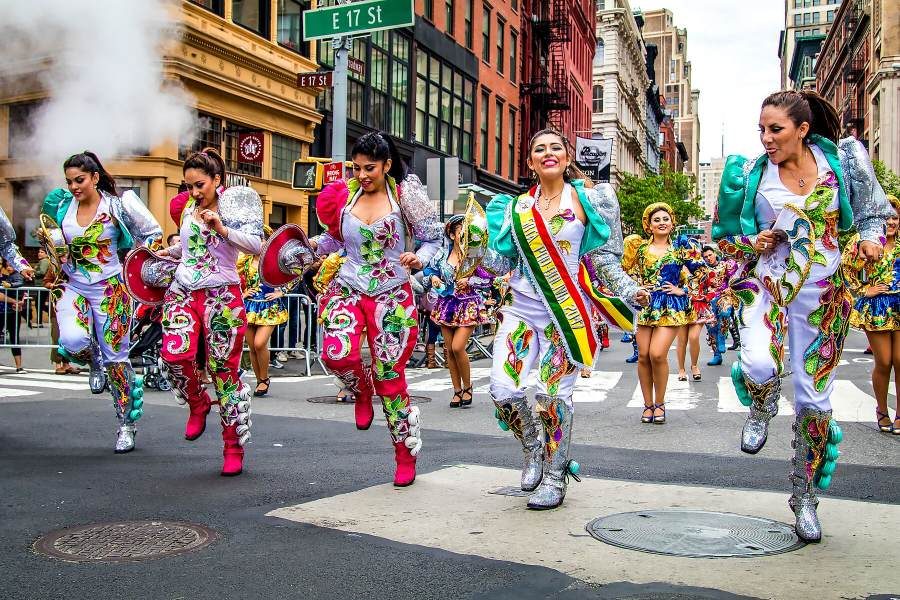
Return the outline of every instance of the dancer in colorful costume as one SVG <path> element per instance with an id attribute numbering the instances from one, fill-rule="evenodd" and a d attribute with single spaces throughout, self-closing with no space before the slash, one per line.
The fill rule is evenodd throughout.
<path id="1" fill-rule="evenodd" d="M 317 215 L 327 231 L 307 243 L 321 257 L 343 249 L 347 256 L 335 278 L 320 298 L 319 316 L 324 328 L 322 360 L 354 396 L 356 428 L 368 430 L 374 418 L 373 395 L 379 394 L 395 451 L 395 487 L 408 486 L 414 482 L 416 458 L 422 446 L 419 407 L 411 405 L 404 372 L 418 337 L 418 317 L 409 280 L 411 271 L 422 269 L 440 249 L 443 230 L 420 178 L 408 172 L 390 136 L 372 132 L 358 139 L 351 151 L 355 178 L 328 185 L 317 198 Z M 312 259 L 300 229 L 287 225 L 274 233 L 261 257 L 262 280 L 278 286 L 297 276 Z M 361 357 L 364 334 L 372 351 L 373 365 L 366 367 Z M 422 243 L 417 253 L 411 251 L 415 240 Z"/>
<path id="2" fill-rule="evenodd" d="M 249 187 L 237 186 L 224 189 L 225 163 L 215 149 L 208 148 L 188 156 L 182 169 L 188 190 L 171 199 L 170 214 L 179 228 L 181 243 L 158 253 L 178 260 L 173 280 L 165 294 L 163 316 L 163 346 L 161 355 L 176 398 L 189 404 L 190 410 L 185 432 L 185 439 L 195 440 L 204 433 L 211 400 L 201 380 L 203 369 L 198 363 L 198 351 L 203 344 L 207 368 L 212 377 L 219 406 L 223 443 L 223 477 L 242 474 L 245 444 L 250 437 L 250 390 L 238 375 L 247 322 L 237 267 L 239 253 L 258 255 L 262 246 L 263 226 L 262 205 L 258 194 Z"/>
<path id="3" fill-rule="evenodd" d="M 699 245 L 685 236 L 680 236 L 672 242 L 671 237 L 676 221 L 672 208 L 667 203 L 653 203 L 645 208 L 642 217 L 642 226 L 650 239 L 629 246 L 630 251 L 623 257 L 622 264 L 625 271 L 637 273 L 640 284 L 650 289 L 650 303 L 638 314 L 636 338 L 639 351 L 638 372 L 644 403 L 640 422 L 662 424 L 666 423 L 665 394 L 669 373 L 668 352 L 680 328 L 693 323 L 696 319 L 686 286 L 687 272 L 701 277 L 705 271 Z"/>
<path id="4" fill-rule="evenodd" d="M 493 278 L 489 273 L 475 263 L 469 253 L 467 240 L 471 235 L 469 229 L 474 227 L 486 243 L 487 239 L 486 224 L 483 211 L 477 202 L 474 206 L 481 218 L 478 225 L 472 224 L 472 218 L 460 214 L 450 218 L 445 227 L 445 233 L 450 245 L 442 248 L 425 269 L 425 276 L 430 277 L 432 287 L 437 294 L 437 299 L 432 316 L 433 321 L 441 326 L 444 344 L 448 351 L 448 366 L 454 390 L 453 400 L 449 403 L 451 408 L 466 407 L 472 404 L 473 397 L 467 348 L 473 330 L 488 320 L 482 291 L 490 289 Z"/>
<path id="5" fill-rule="evenodd" d="M 21 254 L 18 246 L 16 243 L 16 234 L 12 225 L 4 211 L 0 208 L 0 256 L 6 259 L 9 265 L 26 279 L 31 281 L 34 277 L 35 271 Z"/>
<path id="6" fill-rule="evenodd" d="M 886 239 L 883 257 L 876 263 L 866 264 L 857 251 L 858 235 L 854 234 L 845 247 L 842 259 L 843 273 L 855 299 L 850 318 L 850 325 L 865 332 L 873 355 L 872 385 L 876 401 L 876 421 L 880 431 L 900 436 L 900 411 L 895 411 L 895 419 L 891 419 L 888 411 L 887 399 L 892 367 L 896 378 L 900 382 L 900 246 L 897 242 L 898 225 L 900 221 L 900 201 L 894 195 L 887 195 L 894 213 L 886 221 Z M 896 409 L 900 409 L 900 396 L 898 396 Z"/>
<path id="7" fill-rule="evenodd" d="M 702 255 L 709 272 L 711 294 L 710 307 L 713 317 L 707 324 L 708 343 L 713 353 L 713 358 L 706 364 L 710 366 L 719 366 L 724 361 L 722 357 L 726 350 L 731 348 L 726 347 L 726 332 L 731 330 L 735 340 L 739 339 L 736 329 L 730 329 L 734 327 L 732 318 L 733 312 L 732 301 L 733 297 L 728 286 L 728 282 L 738 267 L 734 260 L 720 260 L 717 249 L 712 246 L 704 246 Z"/>
<path id="8" fill-rule="evenodd" d="M 766 443 L 769 420 L 777 413 L 783 372 L 785 333 L 789 335 L 796 416 L 794 425 L 793 492 L 789 504 L 795 514 L 797 535 L 813 543 L 821 538 L 815 487 L 826 489 L 830 484 L 842 435 L 838 424 L 832 420 L 831 399 L 834 368 L 838 365 L 850 321 L 851 299 L 839 267 L 841 256 L 837 234 L 854 226 L 860 237 L 857 252 L 866 261 L 880 260 L 883 250 L 880 241 L 891 207 L 876 179 L 865 149 L 852 137 L 838 141 L 839 120 L 834 108 L 814 92 L 782 91 L 768 96 L 762 104 L 759 124 L 761 141 L 767 153 L 753 160 L 733 155 L 726 160 L 712 232 L 724 253 L 742 264 L 730 287 L 740 300 L 737 316 L 741 329 L 741 355 L 732 367 L 732 377 L 740 400 L 751 409 L 742 434 L 741 450 L 754 454 Z"/>
<path id="9" fill-rule="evenodd" d="M 119 197 L 114 181 L 94 153 L 86 151 L 68 158 L 63 165 L 68 191 L 56 189 L 45 197 L 42 208 L 42 239 L 52 263 L 61 260 L 62 294 L 54 305 L 59 326 L 59 353 L 71 362 L 90 365 L 90 390 L 97 395 L 109 386 L 119 424 L 114 448 L 116 453 L 127 453 L 135 448 L 136 422 L 143 413 L 143 378 L 135 374 L 129 360 L 132 305 L 123 280 L 118 251 L 159 242 L 162 234 L 159 224 L 140 199 L 130 190 Z"/>
<path id="10" fill-rule="evenodd" d="M 677 342 L 676 358 L 679 369 L 679 381 L 687 381 L 687 374 L 685 368 L 685 360 L 688 348 L 690 352 L 691 364 L 691 376 L 694 381 L 701 381 L 702 377 L 699 367 L 700 334 L 704 327 L 707 327 L 716 320 L 712 308 L 712 302 L 718 292 L 716 274 L 708 268 L 704 268 L 686 278 L 686 287 L 690 301 L 694 320 L 680 330 Z M 712 344 L 714 340 L 710 339 L 710 346 L 715 355 L 718 349 Z"/>
<path id="11" fill-rule="evenodd" d="M 589 261 L 597 279 L 624 299 L 646 303 L 649 295 L 624 273 L 619 263 L 622 246 L 618 202 L 612 187 L 607 184 L 585 190 L 582 180 L 571 180 L 572 151 L 565 137 L 553 130 L 541 130 L 529 142 L 528 166 L 536 173 L 537 185 L 517 199 L 507 195 L 496 196 L 487 207 L 490 249 L 483 266 L 497 275 L 512 271 L 509 291 L 500 310 L 501 321 L 495 339 L 490 389 L 501 428 L 512 431 L 524 448 L 525 462 L 521 478 L 521 489 L 533 492 L 528 501 L 529 509 L 553 509 L 563 502 L 569 475 L 577 476 L 577 463 L 569 459 L 574 408 L 572 395 L 579 368 L 591 367 L 599 345 L 589 305 L 590 278 L 581 260 Z M 537 418 L 533 413 L 525 395 L 529 373 L 534 366 L 538 368 Z"/>

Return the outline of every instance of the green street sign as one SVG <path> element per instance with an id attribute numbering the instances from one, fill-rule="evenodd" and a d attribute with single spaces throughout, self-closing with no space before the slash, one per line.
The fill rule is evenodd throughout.
<path id="1" fill-rule="evenodd" d="M 414 25 L 414 0 L 365 0 L 358 2 L 309 10 L 303 12 L 303 38 L 307 41 L 353 34 L 359 34 Z"/>

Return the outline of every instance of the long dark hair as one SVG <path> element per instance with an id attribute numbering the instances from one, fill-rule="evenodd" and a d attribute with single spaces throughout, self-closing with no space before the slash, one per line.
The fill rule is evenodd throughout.
<path id="1" fill-rule="evenodd" d="M 574 153 L 572 145 L 566 136 L 561 132 L 554 128 L 545 128 L 536 132 L 531 138 L 528 146 L 529 152 L 529 156 L 534 147 L 536 140 L 543 135 L 553 135 L 560 138 L 570 160 L 570 163 L 563 174 L 564 181 L 568 183 L 575 179 L 588 179 L 584 173 L 574 164 Z"/>
<path id="2" fill-rule="evenodd" d="M 216 175 L 220 175 L 220 182 L 219 186 L 225 187 L 225 164 L 223 159 L 217 150 L 211 147 L 206 147 L 200 151 L 193 153 L 187 157 L 184 163 L 183 172 L 185 172 L 189 169 L 196 169 L 200 170 L 210 177 L 210 179 L 214 179 Z"/>
<path id="3" fill-rule="evenodd" d="M 761 108 L 772 106 L 784 109 L 794 125 L 799 127 L 803 122 L 809 123 L 810 127 L 809 134 L 818 134 L 837 144 L 840 134 L 840 120 L 834 107 L 824 98 L 815 92 L 807 91 L 783 90 L 769 95 L 763 102 Z"/>
<path id="4" fill-rule="evenodd" d="M 388 174 L 392 176 L 398 184 L 406 178 L 408 172 L 406 164 L 399 153 L 395 143 L 389 135 L 378 132 L 371 132 L 357 139 L 351 150 L 350 156 L 365 155 L 377 161 L 386 161 L 390 159 L 392 164 Z"/>
<path id="5" fill-rule="evenodd" d="M 86 150 L 81 153 L 75 154 L 69 157 L 63 164 L 63 169 L 76 168 L 86 173 L 92 174 L 97 173 L 99 177 L 96 189 L 104 191 L 114 196 L 119 196 L 116 186 L 114 178 L 105 170 L 96 154 Z"/>

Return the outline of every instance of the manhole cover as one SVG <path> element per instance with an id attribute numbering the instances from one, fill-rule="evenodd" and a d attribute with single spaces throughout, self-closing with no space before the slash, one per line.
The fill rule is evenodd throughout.
<path id="1" fill-rule="evenodd" d="M 319 396 L 307 398 L 307 402 L 329 404 L 341 404 L 352 405 L 355 403 L 351 402 L 337 401 L 336 396 Z M 411 404 L 422 404 L 431 402 L 431 398 L 426 396 L 411 396 Z M 376 397 L 375 401 L 377 404 L 378 400 Z"/>
<path id="2" fill-rule="evenodd" d="M 510 496 L 521 497 L 525 497 L 530 496 L 533 492 L 524 491 L 520 487 L 512 486 L 506 486 L 493 490 L 489 492 L 490 494 Z"/>
<path id="3" fill-rule="evenodd" d="M 585 529 L 595 538 L 618 547 L 660 554 L 690 557 L 751 557 L 782 553 L 798 549 L 804 545 L 796 535 L 792 526 L 766 519 L 727 513 L 683 510 L 661 510 L 617 514 L 598 518 L 588 523 Z"/>
<path id="4" fill-rule="evenodd" d="M 214 531 L 196 524 L 160 521 L 132 521 L 130 522 L 104 523 L 62 529 L 51 532 L 38 539 L 34 545 L 35 551 L 48 556 L 74 562 L 132 562 L 180 554 L 201 548 L 213 542 L 217 537 Z"/>

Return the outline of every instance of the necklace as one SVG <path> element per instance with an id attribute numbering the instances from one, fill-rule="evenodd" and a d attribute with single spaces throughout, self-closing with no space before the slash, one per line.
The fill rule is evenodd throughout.
<path id="1" fill-rule="evenodd" d="M 544 202 L 543 206 L 543 210 L 549 210 L 550 206 L 553 201 L 561 196 L 562 192 L 565 188 L 556 194 L 545 198 L 542 195 L 542 190 L 538 187 L 537 194 L 537 202 L 540 207 L 541 200 Z"/>
<path id="2" fill-rule="evenodd" d="M 801 189 L 805 188 L 806 184 L 806 180 L 802 177 L 798 177 L 798 184 Z M 798 173 L 801 169 L 801 167 L 798 167 Z M 804 151 L 804 158 L 806 154 Z M 806 149 L 804 146 L 804 150 Z M 813 157 L 814 159 L 815 161 L 815 157 Z"/>

